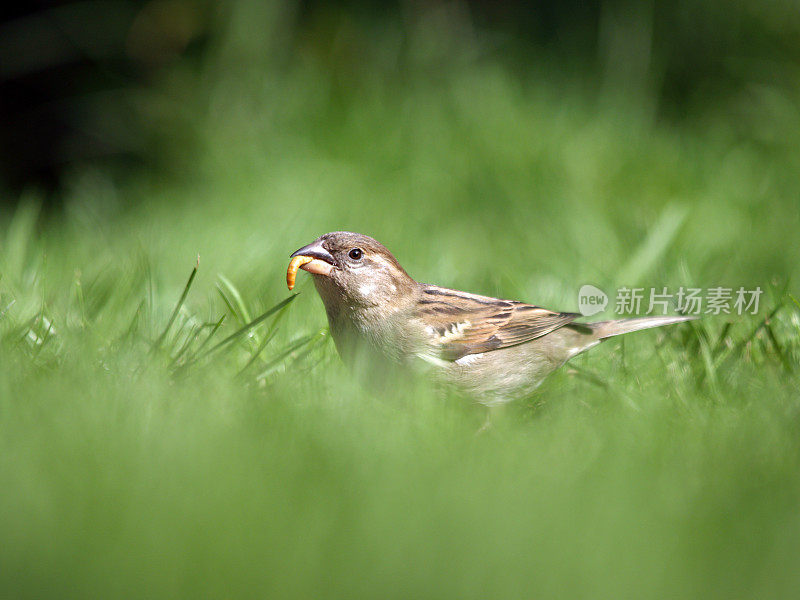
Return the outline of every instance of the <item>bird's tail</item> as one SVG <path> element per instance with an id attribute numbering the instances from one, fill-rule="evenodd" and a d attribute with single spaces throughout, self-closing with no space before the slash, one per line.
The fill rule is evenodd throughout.
<path id="1" fill-rule="evenodd" d="M 593 330 L 594 334 L 597 339 L 603 339 L 635 331 L 693 320 L 699 318 L 695 316 L 658 316 L 656 317 L 646 317 L 606 321 L 585 324 Z"/>

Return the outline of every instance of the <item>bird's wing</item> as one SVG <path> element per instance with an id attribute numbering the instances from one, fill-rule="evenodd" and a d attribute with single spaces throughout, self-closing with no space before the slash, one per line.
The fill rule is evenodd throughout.
<path id="1" fill-rule="evenodd" d="M 555 312 L 525 303 L 482 296 L 435 286 L 424 286 L 418 303 L 416 316 L 424 325 L 432 346 L 443 359 L 455 360 L 469 354 L 475 354 L 521 344 L 545 335 L 571 322 L 581 314 Z"/>

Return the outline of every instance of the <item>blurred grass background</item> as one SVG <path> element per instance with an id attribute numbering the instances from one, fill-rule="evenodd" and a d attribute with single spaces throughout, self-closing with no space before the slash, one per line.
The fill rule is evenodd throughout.
<path id="1" fill-rule="evenodd" d="M 3 199 L 0 216 L 0 584 L 3 597 L 665 597 L 795 597 L 800 589 L 800 479 L 798 245 L 800 226 L 800 12 L 795 2 L 512 4 L 503 9 L 479 2 L 359 4 L 158 1 L 146 3 L 60 3 L 7 18 L 0 34 Z M 336 228 L 360 231 L 383 241 L 418 280 L 575 311 L 580 285 L 765 289 L 758 315 L 709 317 L 697 326 L 638 334 L 600 346 L 550 378 L 535 397 L 518 403 L 484 435 L 474 436 L 485 415 L 480 407 L 416 384 L 380 397 L 352 382 L 326 336 L 324 311 L 306 274 L 298 275 L 298 297 L 254 326 L 246 326 L 288 297 L 283 278 L 289 252 Z"/>

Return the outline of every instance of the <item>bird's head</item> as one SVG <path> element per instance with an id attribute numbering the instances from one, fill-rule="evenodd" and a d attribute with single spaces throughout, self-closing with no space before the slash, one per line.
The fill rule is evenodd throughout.
<path id="1" fill-rule="evenodd" d="M 393 256 L 388 249 L 371 237 L 361 234 L 349 232 L 331 232 L 320 237 L 310 244 L 294 252 L 287 273 L 287 285 L 293 289 L 297 269 L 301 268 L 313 274 L 316 287 L 327 307 L 332 303 L 341 303 L 354 308 L 387 304 L 406 293 L 415 283 Z"/>

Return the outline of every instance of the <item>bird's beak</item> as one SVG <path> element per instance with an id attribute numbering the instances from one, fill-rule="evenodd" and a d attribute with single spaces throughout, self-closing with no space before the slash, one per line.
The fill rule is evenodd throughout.
<path id="1" fill-rule="evenodd" d="M 292 254 L 290 263 L 287 270 L 287 286 L 291 291 L 294 287 L 298 267 L 306 271 L 315 274 L 328 276 L 334 266 L 334 258 L 323 246 L 321 241 L 317 240 L 311 244 L 299 249 Z"/>

